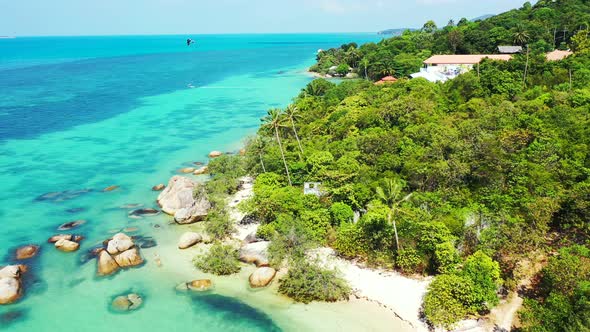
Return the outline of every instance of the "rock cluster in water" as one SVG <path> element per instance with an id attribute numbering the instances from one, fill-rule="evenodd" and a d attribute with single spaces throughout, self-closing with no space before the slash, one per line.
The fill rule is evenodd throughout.
<path id="1" fill-rule="evenodd" d="M 135 293 L 118 296 L 112 301 L 111 305 L 114 310 L 123 312 L 136 310 L 140 308 L 143 304 L 143 300 L 140 295 Z"/>
<path id="2" fill-rule="evenodd" d="M 0 267 L 0 305 L 8 304 L 12 303 L 19 299 L 22 293 L 22 288 L 21 275 L 26 271 L 26 267 L 22 265 L 10 265 L 12 266 Z"/>
<path id="3" fill-rule="evenodd" d="M 163 212 L 173 216 L 175 221 L 179 224 L 188 224 L 201 221 L 206 217 L 211 206 L 205 194 L 203 185 L 195 182 L 188 178 L 180 176 L 173 176 L 170 180 L 166 188 L 159 195 L 157 201 Z"/>
<path id="4" fill-rule="evenodd" d="M 109 240 L 106 241 L 106 248 L 99 248 L 95 250 L 97 257 L 97 273 L 101 276 L 106 276 L 114 273 L 121 268 L 127 268 L 140 265 L 144 262 L 140 254 L 138 249 L 132 239 L 124 233 L 118 233 Z"/>
<path id="5" fill-rule="evenodd" d="M 52 236 L 48 239 L 48 243 L 53 243 L 56 249 L 65 252 L 70 252 L 77 251 L 80 246 L 80 241 L 82 241 L 83 237 L 78 235 L 66 234 L 61 234 Z"/>

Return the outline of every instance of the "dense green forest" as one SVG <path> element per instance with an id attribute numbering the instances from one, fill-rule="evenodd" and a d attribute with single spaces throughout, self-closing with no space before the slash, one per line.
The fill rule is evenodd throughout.
<path id="1" fill-rule="evenodd" d="M 426 22 L 420 30 L 407 31 L 398 37 L 386 39 L 378 43 L 371 43 L 360 46 L 354 43 L 345 44 L 340 47 L 319 52 L 317 56 L 318 63 L 311 67 L 310 71 L 326 74 L 330 72 L 336 76 L 345 74 L 351 70 L 360 76 L 375 79 L 390 75 L 402 78 L 418 71 L 422 65 L 422 61 L 434 54 L 493 54 L 498 52 L 497 47 L 501 45 L 514 45 L 527 46 L 534 52 L 551 51 L 557 48 L 564 49 L 577 46 L 572 44 L 572 38 L 581 30 L 588 30 L 590 22 L 589 0 L 540 0 L 534 6 L 527 2 L 519 9 L 512 10 L 484 20 L 472 22 L 464 18 L 455 23 L 452 19 L 446 26 L 439 29 L 433 21 Z M 335 65 L 337 69 L 329 71 Z"/>
<path id="2" fill-rule="evenodd" d="M 309 248 L 331 246 L 343 257 L 360 259 L 371 265 L 394 269 L 406 274 L 436 275 L 424 300 L 424 316 L 433 325 L 448 328 L 463 318 L 485 314 L 497 304 L 503 291 L 516 291 L 524 278 L 532 282 L 520 317 L 525 331 L 586 331 L 590 330 L 590 88 L 590 44 L 587 30 L 578 31 L 590 18 L 590 3 L 582 0 L 541 1 L 479 22 L 460 21 L 440 29 L 432 26 L 375 44 L 334 50 L 335 57 L 357 51 L 356 60 L 345 60 L 354 68 L 365 61 L 370 79 L 392 72 L 402 78 L 431 53 L 492 52 L 498 44 L 511 44 L 523 32 L 532 50 L 507 62 L 482 61 L 479 74 L 471 71 L 445 83 L 431 83 L 423 79 L 401 79 L 396 83 L 377 86 L 367 80 L 350 80 L 335 84 L 321 78 L 310 83 L 286 110 L 269 110 L 256 137 L 248 142 L 246 155 L 217 159 L 210 165 L 214 180 L 208 185 L 211 192 L 233 192 L 239 173 L 255 175 L 254 196 L 243 208 L 262 222 L 257 235 L 271 241 L 271 265 L 298 266 L 281 285 L 284 294 L 298 294 L 302 301 L 344 299 L 350 290 L 330 271 L 322 271 L 304 255 Z M 548 62 L 543 54 L 554 46 L 575 49 L 575 54 L 562 61 Z M 304 182 L 321 182 L 322 196 L 303 195 Z M 316 276 L 324 286 L 311 291 L 303 280 Z M 462 36 L 456 48 L 448 41 L 454 30 Z M 538 271 L 525 268 L 535 262 L 545 267 Z M 568 30 L 554 39 L 553 28 Z M 325 55 L 319 57 L 318 67 L 325 68 Z"/>

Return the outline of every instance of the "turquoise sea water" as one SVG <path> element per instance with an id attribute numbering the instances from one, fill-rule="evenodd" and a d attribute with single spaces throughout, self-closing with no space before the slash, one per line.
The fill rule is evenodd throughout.
<path id="1" fill-rule="evenodd" d="M 143 219 L 130 219 L 124 206 L 132 203 L 154 208 L 157 194 L 150 190 L 153 185 L 166 182 L 178 169 L 199 161 L 206 162 L 209 150 L 234 151 L 246 136 L 253 133 L 268 108 L 285 106 L 310 79 L 303 71 L 313 62 L 316 49 L 333 47 L 349 41 L 364 42 L 378 40 L 379 36 L 366 34 L 305 35 L 224 35 L 192 36 L 198 43 L 187 48 L 184 36 L 87 37 L 61 37 L 0 39 L 0 249 L 0 265 L 14 263 L 14 248 L 29 243 L 42 245 L 40 255 L 27 263 L 31 269 L 25 279 L 25 295 L 17 304 L 0 307 L 0 328 L 12 331 L 54 331 L 68 327 L 90 331 L 106 331 L 114 328 L 129 331 L 273 331 L 287 328 L 274 319 L 274 312 L 246 304 L 253 294 L 244 286 L 233 292 L 215 292 L 198 296 L 177 295 L 173 287 L 182 281 L 208 277 L 191 267 L 190 258 L 194 253 L 161 248 L 161 242 L 174 242 L 185 228 L 169 224 L 170 218 L 162 215 Z M 95 261 L 84 262 L 84 253 L 124 227 L 138 227 L 136 234 L 155 240 L 159 245 L 141 250 L 147 262 L 143 267 L 101 279 L 95 277 Z M 74 231 L 86 237 L 79 252 L 67 254 L 59 252 L 45 242 L 61 223 L 84 218 L 87 223 Z M 117 314 L 109 311 L 109 299 L 130 289 L 145 297 L 144 308 L 131 314 Z M 121 189 L 104 193 L 101 189 L 116 184 Z M 156 254 L 162 258 L 163 267 L 157 267 L 153 259 Z M 44 196 L 54 191 L 62 194 Z"/>

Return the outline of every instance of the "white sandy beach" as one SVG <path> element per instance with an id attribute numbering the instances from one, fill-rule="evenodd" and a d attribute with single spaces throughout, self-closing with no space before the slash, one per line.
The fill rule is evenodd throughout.
<path id="1" fill-rule="evenodd" d="M 427 325 L 419 319 L 422 299 L 432 278 L 414 279 L 406 277 L 396 272 L 362 267 L 351 261 L 338 257 L 332 248 L 321 248 L 313 251 L 310 255 L 315 256 L 327 267 L 338 269 L 353 289 L 356 296 L 379 304 L 390 310 L 398 318 L 408 323 L 415 331 L 427 331 Z M 231 210 L 230 215 L 237 225 L 236 239 L 243 240 L 250 234 L 255 232 L 259 225 L 239 225 L 238 223 L 244 216 L 237 208 L 239 203 L 253 196 L 251 178 L 244 178 L 241 190 L 231 197 L 229 205 Z"/>

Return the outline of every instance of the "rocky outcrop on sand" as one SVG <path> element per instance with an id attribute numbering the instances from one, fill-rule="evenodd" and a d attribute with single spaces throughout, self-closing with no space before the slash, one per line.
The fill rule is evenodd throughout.
<path id="1" fill-rule="evenodd" d="M 0 267 L 0 305 L 9 304 L 14 302 L 19 299 L 22 293 L 22 288 L 21 275 L 25 272 L 26 268 L 21 265 L 10 265 L 12 266 Z"/>
<path id="2" fill-rule="evenodd" d="M 122 312 L 131 311 L 139 309 L 143 305 L 143 300 L 140 295 L 135 293 L 130 294 L 117 296 L 112 302 L 111 305 L 114 310 Z"/>
<path id="3" fill-rule="evenodd" d="M 262 241 L 260 242 L 250 243 L 242 246 L 239 251 L 239 260 L 245 263 L 254 264 L 258 267 L 269 266 L 268 253 L 268 247 L 270 243 L 269 241 Z"/>
<path id="4" fill-rule="evenodd" d="M 257 269 L 250 275 L 249 280 L 250 286 L 254 288 L 266 287 L 272 281 L 276 274 L 276 269 L 269 267 L 261 267 Z"/>
<path id="5" fill-rule="evenodd" d="M 35 245 L 26 245 L 21 247 L 20 247 L 16 250 L 15 254 L 15 258 L 18 260 L 23 260 L 32 258 L 37 255 L 37 254 L 39 250 L 39 246 Z"/>
<path id="6" fill-rule="evenodd" d="M 97 271 L 98 275 L 104 276 L 112 274 L 121 268 L 126 268 L 141 265 L 144 261 L 140 254 L 139 250 L 133 241 L 132 238 L 123 233 L 118 233 L 110 239 L 106 241 L 106 248 L 101 248 L 97 249 Z"/>
<path id="7" fill-rule="evenodd" d="M 175 221 L 180 224 L 188 224 L 201 221 L 206 217 L 211 206 L 205 194 L 203 185 L 195 182 L 188 178 L 180 176 L 175 176 L 170 179 L 167 187 L 160 194 L 157 199 L 158 203 L 164 212 L 170 215 L 174 216 Z"/>
<path id="8" fill-rule="evenodd" d="M 185 232 L 180 238 L 178 244 L 178 248 L 181 249 L 185 249 L 189 248 L 202 241 L 202 237 L 200 234 L 192 232 Z"/>

